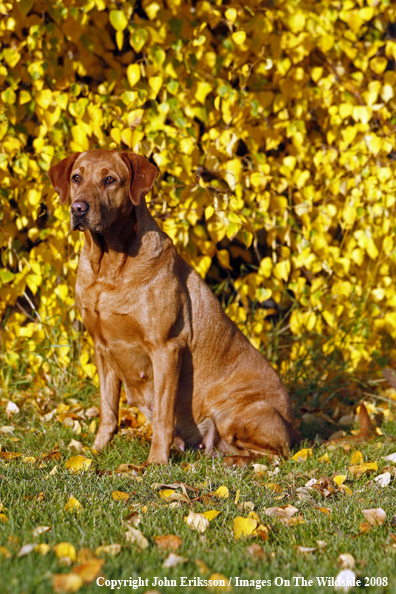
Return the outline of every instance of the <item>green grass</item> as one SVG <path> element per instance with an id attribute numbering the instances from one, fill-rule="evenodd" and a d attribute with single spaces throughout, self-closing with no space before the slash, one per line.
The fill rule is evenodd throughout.
<path id="1" fill-rule="evenodd" d="M 15 424 L 15 433 L 1 435 L 2 451 L 13 451 L 37 458 L 36 464 L 23 463 L 21 459 L 0 461 L 0 500 L 7 509 L 8 522 L 0 524 L 0 543 L 12 553 L 9 559 L 0 558 L 2 594 L 46 594 L 52 591 L 52 574 L 70 572 L 72 568 L 61 565 L 53 550 L 57 543 L 70 542 L 78 550 L 86 547 L 94 551 L 98 546 L 118 543 L 122 545 L 121 553 L 115 557 L 107 556 L 101 572 L 108 580 L 148 578 L 148 586 L 133 591 L 142 592 L 152 589 L 153 577 L 175 579 L 179 585 L 180 577 L 208 579 L 209 574 L 201 576 L 196 560 L 203 560 L 211 572 L 245 580 L 271 580 L 271 586 L 260 587 L 266 592 L 331 592 L 333 588 L 314 585 L 316 576 L 334 576 L 341 570 L 336 560 L 341 553 L 352 553 L 356 560 L 356 575 L 364 581 L 365 577 L 389 577 L 388 587 L 371 586 L 360 590 L 372 592 L 396 592 L 395 548 L 388 544 L 389 534 L 394 531 L 390 522 L 396 511 L 394 482 L 382 490 L 369 476 L 345 483 L 352 489 L 352 497 L 338 492 L 326 500 L 318 491 L 311 490 L 312 500 L 299 501 L 297 489 L 310 479 L 322 475 L 346 474 L 354 448 L 347 452 L 341 447 L 329 450 L 324 446 L 314 448 L 313 457 L 304 462 L 280 460 L 279 467 L 263 459 L 271 472 L 279 470 L 277 475 L 258 477 L 251 466 L 246 469 L 227 469 L 220 459 L 207 459 L 192 452 L 173 454 L 169 467 L 150 467 L 142 472 L 142 482 L 112 472 L 122 463 L 142 463 L 148 455 L 150 444 L 134 435 L 115 436 L 112 447 L 93 457 L 88 449 L 86 456 L 94 458 L 90 471 L 73 476 L 65 467 L 66 460 L 77 452 L 66 448 L 71 438 L 81 440 L 84 445 L 92 446 L 94 436 L 88 432 L 88 422 L 81 421 L 82 434 L 78 436 L 54 418 L 49 422 L 41 421 L 28 386 L 12 398 L 22 407 L 19 414 L 7 420 L 3 399 L 0 411 L 0 426 Z M 150 485 L 154 483 L 171 483 L 181 481 L 198 488 L 197 495 L 213 492 L 221 485 L 226 485 L 231 493 L 228 499 L 212 498 L 208 504 L 198 501 L 172 509 Z M 238 488 L 241 502 L 252 501 L 262 523 L 269 527 L 269 538 L 264 542 L 257 537 L 235 540 L 232 531 L 234 517 L 247 515 L 249 511 L 241 511 L 234 502 Z M 386 437 L 379 437 L 360 447 L 365 460 L 378 461 L 378 475 L 388 463 L 381 457 L 396 450 L 392 437 L 395 433 L 394 422 L 381 427 Z M 179 535 L 184 543 L 176 553 L 188 559 L 186 563 L 170 569 L 160 567 L 169 553 L 157 548 L 153 537 L 167 534 Z M 125 539 L 126 519 L 132 507 L 141 517 L 139 528 L 149 541 L 149 547 L 142 551 Z M 190 508 L 199 513 L 211 508 L 221 511 L 203 535 L 191 530 L 183 520 Z M 296 505 L 305 523 L 286 526 L 276 519 L 265 515 L 262 509 L 285 504 Z M 364 519 L 361 509 L 381 507 L 388 513 L 385 525 L 371 529 L 370 534 L 359 535 L 359 525 Z M 18 551 L 27 543 L 48 543 L 52 549 L 45 557 L 35 552 L 18 558 Z M 85 408 L 93 403 L 92 390 L 88 384 L 85 390 L 68 391 L 70 395 Z M 158 592 L 207 592 L 206 587 L 157 587 Z M 65 512 L 64 507 L 71 494 L 84 506 L 79 514 Z M 258 543 L 263 548 L 263 559 L 254 559 L 246 550 L 251 543 Z M 108 587 L 99 588 L 95 581 L 79 589 L 81 593 L 112 591 Z M 61 459 L 42 462 L 41 456 L 59 446 Z M 293 578 L 300 576 L 315 580 L 312 587 L 294 586 Z M 112 493 L 115 489 L 131 494 L 127 502 L 113 500 Z M 52 529 L 33 539 L 32 530 L 42 524 Z M 283 488 L 282 497 L 265 486 L 269 482 L 275 482 Z M 273 583 L 277 577 L 290 580 L 292 586 L 280 588 Z M 234 592 L 246 593 L 259 589 L 254 586 L 234 586 Z M 303 554 L 296 550 L 297 545 L 316 548 L 315 553 Z M 327 451 L 331 461 L 328 465 L 317 460 Z M 183 470 L 183 462 L 194 462 L 194 470 Z M 53 396 L 46 409 L 51 410 L 59 400 Z M 313 506 L 331 508 L 330 517 Z M 319 549 L 316 540 L 323 540 L 328 544 Z M 115 591 L 132 591 L 133 587 L 127 586 Z M 54 476 L 48 475 L 56 465 L 58 470 Z M 147 512 L 140 510 L 146 504 Z"/>

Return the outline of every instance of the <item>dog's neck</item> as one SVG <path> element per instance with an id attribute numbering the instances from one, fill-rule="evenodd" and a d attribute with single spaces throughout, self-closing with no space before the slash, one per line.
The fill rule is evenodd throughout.
<path id="1" fill-rule="evenodd" d="M 96 233 L 89 230 L 85 230 L 85 238 L 89 252 L 89 258 L 94 274 L 99 277 L 102 265 L 106 260 L 106 266 L 110 266 L 115 277 L 130 259 L 138 260 L 143 254 L 146 260 L 149 253 L 149 260 L 161 252 L 163 240 L 165 236 L 149 212 L 144 200 L 140 206 L 132 208 L 129 214 L 110 226 L 104 233 Z"/>

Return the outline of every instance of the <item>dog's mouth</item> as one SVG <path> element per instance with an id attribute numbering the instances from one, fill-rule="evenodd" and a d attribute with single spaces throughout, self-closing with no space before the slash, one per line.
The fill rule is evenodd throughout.
<path id="1" fill-rule="evenodd" d="M 94 233 L 102 234 L 107 231 L 109 227 L 106 227 L 102 224 L 93 224 L 88 220 L 85 219 L 85 217 L 71 217 L 71 230 L 73 231 L 77 230 L 81 232 L 84 232 L 88 230 Z"/>

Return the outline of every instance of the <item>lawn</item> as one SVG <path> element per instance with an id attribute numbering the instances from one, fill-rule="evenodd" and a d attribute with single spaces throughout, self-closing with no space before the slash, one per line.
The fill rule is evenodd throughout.
<path id="1" fill-rule="evenodd" d="M 173 450 L 169 467 L 142 466 L 149 452 L 150 428 L 140 414 L 122 404 L 120 431 L 109 448 L 99 454 L 92 452 L 98 403 L 97 389 L 93 384 L 72 379 L 42 388 L 30 377 L 19 378 L 3 373 L 3 389 L 0 404 L 0 544 L 1 594 L 47 594 L 51 592 L 106 592 L 113 591 L 160 592 L 238 592 L 334 592 L 331 580 L 343 569 L 351 569 L 362 585 L 349 591 L 396 592 L 396 549 L 395 462 L 384 458 L 396 452 L 393 392 L 384 382 L 380 398 L 366 398 L 375 434 L 363 443 L 344 442 L 322 443 L 324 438 L 340 429 L 339 418 L 352 423 L 353 401 L 333 396 L 333 388 L 323 385 L 318 392 L 307 393 L 308 376 L 289 386 L 303 435 L 309 439 L 290 460 L 262 458 L 255 467 L 227 468 L 221 458 L 209 459 L 196 452 L 179 453 Z M 383 512 L 363 515 L 363 510 L 382 507 Z M 221 585 L 205 585 L 205 580 L 219 581 Z M 317 578 L 327 578 L 322 586 Z M 353 426 L 343 427 L 349 434 Z M 184 519 L 190 515 L 191 526 Z M 385 479 L 375 480 L 381 474 Z"/>

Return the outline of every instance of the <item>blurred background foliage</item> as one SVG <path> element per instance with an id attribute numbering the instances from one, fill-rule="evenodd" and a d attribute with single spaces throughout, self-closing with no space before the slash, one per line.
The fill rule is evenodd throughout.
<path id="1" fill-rule="evenodd" d="M 301 361 L 318 364 L 318 352 L 322 360 L 320 372 L 325 383 L 334 364 L 358 376 L 373 375 L 385 364 L 396 364 L 395 228 L 396 87 L 396 5 L 390 0 L 252 0 L 225 2 L 170 0 L 62 0 L 0 0 L 0 278 L 1 356 L 8 369 L 17 368 L 45 383 L 54 366 L 67 370 L 77 360 L 80 377 L 95 377 L 91 343 L 81 328 L 74 301 L 74 287 L 82 234 L 69 232 L 67 205 L 62 207 L 46 176 L 50 166 L 69 154 L 93 148 L 131 150 L 147 156 L 161 171 L 148 203 L 160 226 L 169 234 L 182 255 L 215 290 L 228 314 L 285 377 Z"/>

